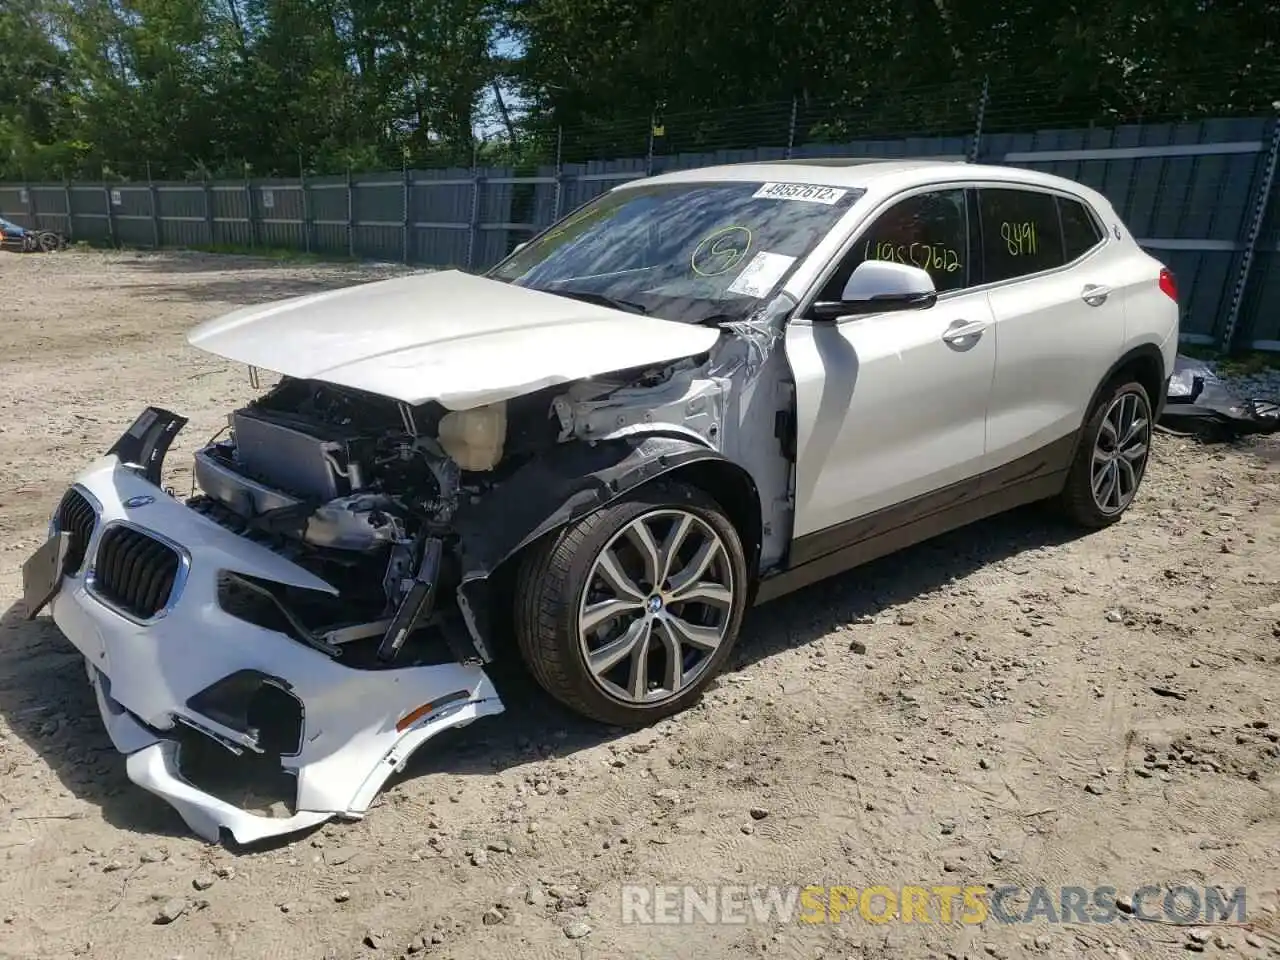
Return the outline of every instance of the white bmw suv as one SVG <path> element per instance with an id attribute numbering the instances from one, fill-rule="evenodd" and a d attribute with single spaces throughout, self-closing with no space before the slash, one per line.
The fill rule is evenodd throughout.
<path id="1" fill-rule="evenodd" d="M 914 542 L 1028 501 L 1056 500 L 1075 521 L 1096 528 L 1118 520 L 1138 493 L 1179 335 L 1174 279 L 1138 246 L 1105 198 L 1074 182 L 1023 170 L 943 162 L 835 160 L 738 165 L 673 173 L 621 185 L 554 224 L 482 277 L 442 270 L 241 310 L 195 329 L 191 344 L 279 377 L 195 455 L 198 495 L 180 499 L 161 487 L 161 462 L 184 418 L 153 406 L 62 497 L 46 543 L 23 569 L 29 615 L 45 609 L 84 655 L 105 723 L 135 782 L 171 801 L 197 833 L 213 838 L 227 828 L 242 842 L 364 812 L 385 779 L 434 734 L 504 710 L 485 664 L 516 652 L 547 691 L 580 713 L 614 724 L 641 725 L 689 706 L 727 660 L 748 607 Z M 181 752 L 193 739 L 235 755 L 260 754 L 297 779 L 289 816 L 261 817 L 197 784 Z"/>

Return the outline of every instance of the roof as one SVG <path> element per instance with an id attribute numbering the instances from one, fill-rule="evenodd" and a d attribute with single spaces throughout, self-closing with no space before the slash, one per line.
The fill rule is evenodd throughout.
<path id="1" fill-rule="evenodd" d="M 1093 197 L 1095 192 L 1080 184 L 1057 176 L 1017 167 L 975 164 L 957 160 L 933 159 L 814 158 L 810 159 L 731 164 L 670 172 L 630 182 L 616 189 L 648 184 L 720 181 L 774 181 L 891 191 L 933 181 L 990 179 L 1030 185 L 1063 189 Z"/>

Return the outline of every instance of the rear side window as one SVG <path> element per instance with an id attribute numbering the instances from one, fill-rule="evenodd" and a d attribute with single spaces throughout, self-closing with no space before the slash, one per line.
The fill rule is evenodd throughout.
<path id="1" fill-rule="evenodd" d="M 1063 197 L 1057 197 L 1063 236 L 1065 262 L 1072 262 L 1096 246 L 1102 239 L 1102 233 L 1096 219 L 1082 203 Z"/>
<path id="2" fill-rule="evenodd" d="M 982 236 L 982 254 L 985 282 L 995 282 L 1032 274 L 1063 265 L 1066 261 L 1056 199 L 1052 194 L 1016 189 L 984 188 L 979 190 L 979 206 Z"/>

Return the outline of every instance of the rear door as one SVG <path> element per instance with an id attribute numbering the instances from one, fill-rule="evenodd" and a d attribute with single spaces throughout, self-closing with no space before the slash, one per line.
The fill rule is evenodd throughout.
<path id="1" fill-rule="evenodd" d="M 987 421 L 987 466 L 991 469 L 1040 452 L 1077 431 L 1096 387 L 1122 350 L 1125 333 L 1125 278 L 1122 258 L 1108 256 L 1109 242 L 1099 219 L 1081 199 L 1024 185 L 992 185 L 978 188 L 982 278 L 995 324 L 997 358 Z"/>

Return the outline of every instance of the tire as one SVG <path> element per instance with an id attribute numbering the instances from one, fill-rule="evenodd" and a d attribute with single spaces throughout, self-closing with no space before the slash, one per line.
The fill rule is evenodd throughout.
<path id="1" fill-rule="evenodd" d="M 565 527 L 533 547 L 520 564 L 516 580 L 515 633 L 521 656 L 539 685 L 560 702 L 588 718 L 622 727 L 642 727 L 693 705 L 730 655 L 744 615 L 749 583 L 744 552 L 737 531 L 714 500 L 698 488 L 673 482 L 658 482 L 629 493 L 612 504 Z M 667 564 L 670 577 L 653 574 L 678 528 L 685 533 Z M 708 561 L 702 574 L 689 575 L 703 558 Z M 653 590 L 651 573 L 666 589 Z M 651 548 L 643 552 L 639 545 L 645 543 L 644 530 Z M 597 653 L 594 671 L 587 655 Z"/>
<path id="2" fill-rule="evenodd" d="M 1060 499 L 1061 507 L 1068 518 L 1087 528 L 1099 529 L 1118 521 L 1135 499 L 1149 461 L 1153 423 L 1153 411 L 1149 395 L 1140 382 L 1121 378 L 1112 382 L 1102 391 L 1086 423 Z M 1105 476 L 1095 470 L 1095 452 L 1100 459 L 1096 463 Z"/>

